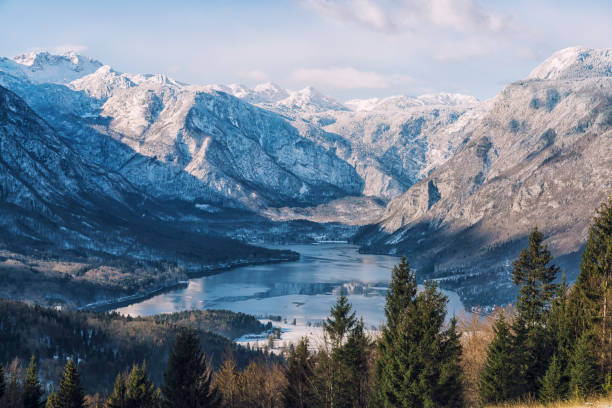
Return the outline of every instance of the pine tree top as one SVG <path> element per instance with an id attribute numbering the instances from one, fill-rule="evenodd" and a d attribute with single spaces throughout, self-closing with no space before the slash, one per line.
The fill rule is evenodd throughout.
<path id="1" fill-rule="evenodd" d="M 330 315 L 323 324 L 323 328 L 325 332 L 329 337 L 333 344 L 337 345 L 341 344 L 350 331 L 353 329 L 357 321 L 356 317 L 356 313 L 352 310 L 352 306 L 349 302 L 347 297 L 343 294 L 338 297 L 337 303 L 331 307 Z"/>

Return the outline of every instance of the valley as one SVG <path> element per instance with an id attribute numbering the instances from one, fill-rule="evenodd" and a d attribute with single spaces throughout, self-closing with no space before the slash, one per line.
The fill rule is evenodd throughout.
<path id="1" fill-rule="evenodd" d="M 574 47 L 560 51 L 534 69 L 529 78 L 509 84 L 493 100 L 481 101 L 466 95 L 448 93 L 353 100 L 341 103 L 310 87 L 294 92 L 269 82 L 252 88 L 240 85 L 191 85 L 160 74 L 124 74 L 96 60 L 74 53 L 55 55 L 44 52 L 0 59 L 0 123 L 1 143 L 0 206 L 2 296 L 71 308 L 127 296 L 143 297 L 196 276 L 206 275 L 232 266 L 296 260 L 298 255 L 264 248 L 278 244 L 347 241 L 359 246 L 362 253 L 406 255 L 421 280 L 435 278 L 443 287 L 456 291 L 467 308 L 506 304 L 514 298 L 510 262 L 524 245 L 530 227 L 540 225 L 556 260 L 573 281 L 592 211 L 612 190 L 611 51 Z M 54 287 L 55 297 L 44 293 L 44 287 Z"/>

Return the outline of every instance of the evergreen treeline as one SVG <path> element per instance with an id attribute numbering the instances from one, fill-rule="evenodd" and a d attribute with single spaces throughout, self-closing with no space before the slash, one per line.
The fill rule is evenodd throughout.
<path id="1" fill-rule="evenodd" d="M 564 277 L 559 285 L 554 283 L 560 270 L 551 263 L 552 258 L 548 248 L 542 243 L 544 237 L 536 228 L 530 233 L 528 245 L 520 254 L 514 264 L 513 273 L 514 281 L 519 287 L 515 311 L 511 322 L 507 322 L 501 314 L 494 327 L 494 337 L 488 347 L 486 363 L 480 377 L 480 396 L 483 403 L 490 403 L 538 397 L 544 402 L 573 398 L 578 399 L 597 394 L 608 394 L 612 389 L 612 314 L 610 309 L 612 293 L 612 198 L 601 205 L 590 228 L 576 284 L 569 289 Z"/>
<path id="2" fill-rule="evenodd" d="M 116 377 L 113 389 L 107 396 L 85 396 L 76 359 L 70 358 L 65 366 L 56 391 L 46 392 L 40 383 L 36 357 L 32 358 L 24 376 L 17 361 L 0 369 L 0 403 L 2 407 L 41 407 L 58 408 L 103 407 L 108 408 L 173 407 L 314 407 L 336 408 L 381 407 L 421 408 L 495 404 L 510 401 L 536 398 L 546 402 L 608 394 L 611 390 L 612 376 L 610 305 L 612 271 L 612 198 L 599 209 L 590 229 L 577 283 L 571 288 L 563 279 L 558 283 L 559 268 L 554 265 L 542 233 L 536 227 L 530 234 L 528 244 L 513 264 L 513 279 L 519 289 L 515 309 L 498 314 L 491 328 L 491 335 L 481 348 L 472 347 L 481 330 L 462 330 L 454 318 L 446 321 L 446 298 L 433 282 L 427 282 L 423 291 L 418 292 L 416 279 L 405 259 L 394 268 L 385 306 L 386 322 L 379 337 L 374 339 L 365 331 L 363 321 L 358 319 L 346 296 L 340 295 L 323 326 L 323 341 L 314 348 L 306 338 L 290 349 L 286 362 L 270 359 L 251 362 L 246 368 L 240 369 L 230 348 L 227 352 L 225 361 L 216 373 L 202 346 L 200 334 L 194 327 L 186 326 L 177 329 L 162 382 L 151 380 L 145 363 L 136 363 Z M 476 359 L 483 356 L 481 365 L 467 365 L 466 358 Z M 478 384 L 473 386 L 474 366 Z M 469 395 L 478 392 L 478 401 Z"/>

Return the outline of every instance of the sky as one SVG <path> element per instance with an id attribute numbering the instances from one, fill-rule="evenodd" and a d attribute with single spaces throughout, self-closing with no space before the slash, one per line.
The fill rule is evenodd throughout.
<path id="1" fill-rule="evenodd" d="M 37 50 L 56 52 L 72 50 L 99 60 L 119 71 L 131 73 L 163 73 L 181 81 L 195 84 L 240 83 L 249 86 L 270 81 L 292 90 L 310 85 L 342 101 L 354 98 L 381 97 L 400 94 L 415 95 L 438 92 L 455 92 L 473 95 L 481 99 L 491 98 L 509 82 L 525 78 L 532 69 L 557 50 L 571 46 L 612 47 L 612 1 L 522 0 L 284 0 L 124 1 L 62 1 L 0 0 L 0 56 L 10 57 Z"/>

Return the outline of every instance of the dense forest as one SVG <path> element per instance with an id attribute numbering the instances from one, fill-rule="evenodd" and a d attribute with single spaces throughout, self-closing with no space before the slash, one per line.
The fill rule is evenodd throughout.
<path id="1" fill-rule="evenodd" d="M 58 377 L 66 360 L 77 360 L 82 377 L 82 385 L 87 392 L 102 392 L 112 387 L 116 373 L 128 369 L 133 363 L 146 361 L 152 380 L 162 382 L 170 348 L 180 327 L 191 327 L 196 331 L 214 366 L 220 366 L 224 355 L 231 352 L 239 365 L 244 366 L 256 358 L 267 358 L 263 353 L 237 346 L 229 340 L 243 334 L 263 331 L 267 328 L 251 315 L 216 310 L 183 312 L 174 314 L 135 318 L 122 316 L 116 313 L 93 313 L 56 310 L 29 305 L 9 300 L 1 300 L 0 308 L 0 361 L 6 362 L 8 372 L 12 360 L 16 357 L 22 362 L 28 361 L 32 355 L 36 355 L 41 378 L 49 388 Z M 13 371 L 19 371 L 19 365 L 16 361 Z"/>
<path id="2" fill-rule="evenodd" d="M 0 323 L 4 362 L 16 355 L 23 361 L 27 352 L 33 355 L 24 374 L 18 359 L 6 366 L 0 380 L 2 407 L 41 407 L 44 400 L 49 408 L 112 407 L 450 407 L 493 405 L 512 401 L 539 400 L 546 403 L 562 400 L 580 400 L 612 393 L 612 197 L 600 206 L 590 228 L 576 284 L 568 286 L 560 269 L 554 265 L 542 233 L 533 228 L 528 243 L 513 264 L 513 280 L 519 291 L 514 305 L 485 317 L 446 319 L 446 298 L 433 281 L 427 282 L 423 291 L 417 291 L 416 276 L 404 259 L 394 268 L 385 306 L 386 323 L 375 337 L 367 332 L 345 296 L 341 294 L 324 324 L 322 343 L 316 347 L 303 338 L 283 360 L 252 351 L 245 361 L 243 348 L 227 349 L 220 367 L 215 370 L 220 348 L 202 336 L 213 336 L 195 324 L 199 312 L 187 312 L 164 318 L 129 319 L 110 314 L 71 314 L 6 302 Z M 58 384 L 49 392 L 40 384 L 40 366 L 50 359 L 64 365 Z M 84 392 L 101 372 L 113 372 L 116 381 L 107 393 L 88 395 Z M 248 324 L 248 316 L 212 315 L 201 321 Z M 51 321 L 66 332 L 52 339 L 37 329 Z M 153 350 L 169 347 L 168 359 L 155 358 Z M 151 374 L 163 364 L 163 379 Z M 111 362 L 121 360 L 121 368 Z M 76 323 L 56 323 L 64 320 Z"/>

